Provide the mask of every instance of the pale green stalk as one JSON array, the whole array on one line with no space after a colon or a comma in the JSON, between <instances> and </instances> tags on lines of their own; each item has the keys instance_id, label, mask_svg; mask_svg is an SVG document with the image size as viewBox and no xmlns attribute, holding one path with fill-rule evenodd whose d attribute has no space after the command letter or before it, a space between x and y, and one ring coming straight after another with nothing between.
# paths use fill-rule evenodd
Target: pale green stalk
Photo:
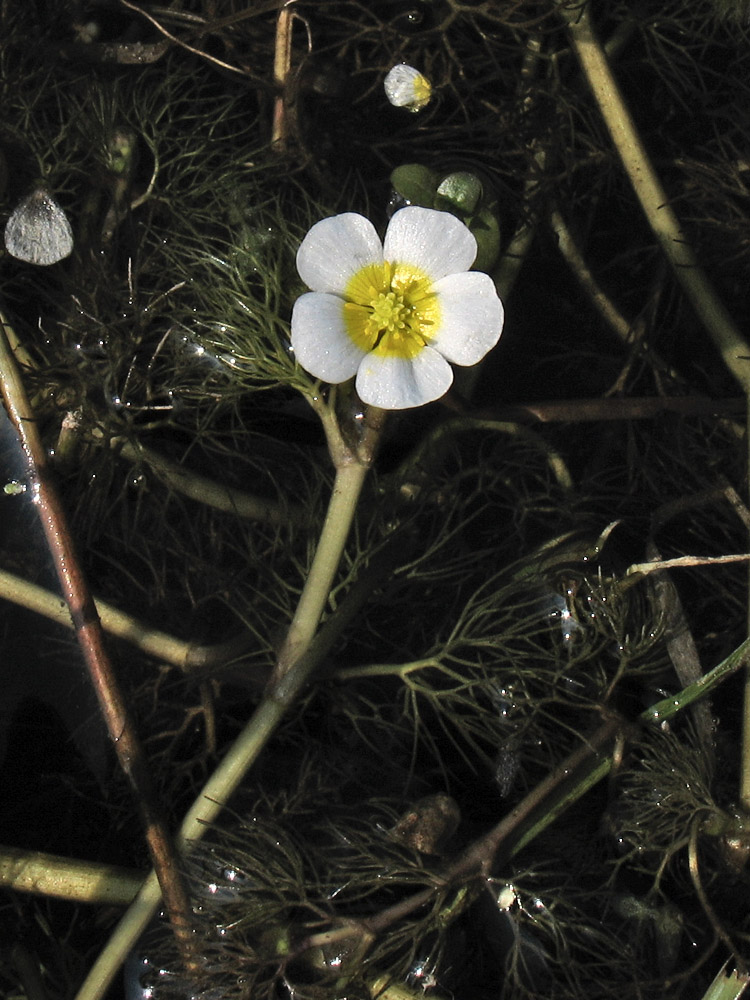
<instances>
[{"instance_id":1,"label":"pale green stalk","mask_svg":"<svg viewBox=\"0 0 750 1000\"><path fill-rule=\"evenodd\" d=\"M360 447L355 450L343 447L340 435L336 440L338 447L331 450L337 470L328 510L313 562L286 640L280 654L272 683L249 721L188 812L182 824L177 844L181 850L190 842L200 840L209 824L213 823L279 724L287 710L310 679L321 658L311 646L319 621L329 596L351 526L364 482L372 460L382 413L371 413L372 423L367 425ZM161 898L158 884L152 871L145 881L137 897L123 917L91 970L77 995L76 1000L101 1000L119 968L152 918Z\"/></svg>"},{"instance_id":2,"label":"pale green stalk","mask_svg":"<svg viewBox=\"0 0 750 1000\"><path fill-rule=\"evenodd\" d=\"M736 970L728 972L726 963L716 976L703 996L702 1000L737 1000L745 994L750 983L750 975L745 972L740 972Z\"/></svg>"},{"instance_id":3,"label":"pale green stalk","mask_svg":"<svg viewBox=\"0 0 750 1000\"><path fill-rule=\"evenodd\" d=\"M307 521L307 513L300 505L292 503L282 505L275 501L261 498L193 472L138 443L116 439L111 445L126 459L147 464L167 487L195 501L239 517L275 525L302 524Z\"/></svg>"},{"instance_id":4,"label":"pale green stalk","mask_svg":"<svg viewBox=\"0 0 750 1000\"><path fill-rule=\"evenodd\" d=\"M700 266L672 208L669 199L651 162L609 65L606 55L593 30L588 5L570 10L560 3L559 12L567 24L571 42L609 132L613 143L646 217L685 293L715 344L728 368L747 392L750 388L750 347Z\"/></svg>"},{"instance_id":5,"label":"pale green stalk","mask_svg":"<svg viewBox=\"0 0 750 1000\"><path fill-rule=\"evenodd\" d=\"M250 633L241 634L230 640L212 645L199 645L183 640L154 628L99 598L93 598L103 629L106 633L131 644L159 662L171 664L186 672L193 672L219 666L232 661L250 648ZM0 568L0 598L37 613L69 630L74 628L66 603L57 594Z\"/></svg>"},{"instance_id":6,"label":"pale green stalk","mask_svg":"<svg viewBox=\"0 0 750 1000\"><path fill-rule=\"evenodd\" d=\"M572 10L561 3L558 9L568 28L569 37L619 156L643 211L669 262L678 281L730 371L741 385L750 403L750 347L700 266L696 256L681 227L647 152L610 68L606 55L594 32L589 13L591 3ZM745 682L740 771L740 800L745 809L750 810L750 671Z\"/></svg>"},{"instance_id":7,"label":"pale green stalk","mask_svg":"<svg viewBox=\"0 0 750 1000\"><path fill-rule=\"evenodd\" d=\"M37 851L28 851L10 847L0 847L0 884L6 889L80 902L108 905L126 905L132 902L143 882L143 873L113 865L75 860Z\"/></svg>"},{"instance_id":8,"label":"pale green stalk","mask_svg":"<svg viewBox=\"0 0 750 1000\"><path fill-rule=\"evenodd\" d=\"M355 460L350 460L338 469L325 521L316 553L306 583L284 643L279 653L275 674L279 678L284 676L312 640L329 597L334 578L338 568L360 494L370 466Z\"/></svg>"},{"instance_id":9,"label":"pale green stalk","mask_svg":"<svg viewBox=\"0 0 750 1000\"><path fill-rule=\"evenodd\" d=\"M152 657L185 669L192 648L191 644L149 627L131 616L98 598L94 602L104 631L133 644ZM0 570L0 597L41 615L70 630L74 628L66 603L55 593L4 570Z\"/></svg>"}]
</instances>

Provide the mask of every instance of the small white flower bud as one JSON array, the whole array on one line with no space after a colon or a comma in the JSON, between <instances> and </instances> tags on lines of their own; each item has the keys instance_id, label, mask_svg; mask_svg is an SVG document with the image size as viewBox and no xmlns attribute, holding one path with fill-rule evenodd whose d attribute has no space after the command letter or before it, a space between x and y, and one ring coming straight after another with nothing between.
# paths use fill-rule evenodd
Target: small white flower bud
<instances>
[{"instance_id":1,"label":"small white flower bud","mask_svg":"<svg viewBox=\"0 0 750 1000\"><path fill-rule=\"evenodd\" d=\"M384 87L387 98L392 105L406 108L412 112L417 112L424 108L431 100L432 87L428 79L413 67L403 64L396 64L388 73L384 82Z\"/></svg>"}]
</instances>

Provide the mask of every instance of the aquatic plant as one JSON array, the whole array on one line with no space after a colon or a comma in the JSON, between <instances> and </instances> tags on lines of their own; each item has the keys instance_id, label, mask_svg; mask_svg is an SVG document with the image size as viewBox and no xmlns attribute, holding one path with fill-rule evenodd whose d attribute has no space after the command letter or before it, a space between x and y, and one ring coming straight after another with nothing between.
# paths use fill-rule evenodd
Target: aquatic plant
<instances>
[{"instance_id":1,"label":"aquatic plant","mask_svg":"<svg viewBox=\"0 0 750 1000\"><path fill-rule=\"evenodd\" d=\"M748 26L743 3L400 0L158 5L118 0L97 4L0 5L0 206L9 252L0 259L0 377L6 408L0 584L4 600L2 873L0 993L37 1000L121 996L123 964L128 999L611 997L739 996L748 979L747 859L750 776L746 714L748 541L746 413L750 348L746 342ZM418 66L432 96L417 116L389 103L387 79L399 67ZM441 376L425 384L405 377L428 351ZM398 362L400 376L362 374L373 357Z\"/></svg>"}]
</instances>

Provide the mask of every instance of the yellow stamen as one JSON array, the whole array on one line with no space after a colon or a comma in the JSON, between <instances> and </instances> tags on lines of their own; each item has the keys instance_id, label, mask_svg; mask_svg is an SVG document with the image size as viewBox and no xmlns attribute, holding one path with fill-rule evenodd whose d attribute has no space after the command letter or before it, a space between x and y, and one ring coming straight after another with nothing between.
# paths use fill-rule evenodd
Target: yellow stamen
<instances>
[{"instance_id":1,"label":"yellow stamen","mask_svg":"<svg viewBox=\"0 0 750 1000\"><path fill-rule=\"evenodd\" d=\"M384 357L393 356L409 360L418 355L434 336L439 327L440 311L438 295L434 292L431 279L420 269L408 264L385 262L381 265L366 265L351 278L345 290L344 319L347 331L354 343L364 351L373 352Z\"/></svg>"}]
</instances>

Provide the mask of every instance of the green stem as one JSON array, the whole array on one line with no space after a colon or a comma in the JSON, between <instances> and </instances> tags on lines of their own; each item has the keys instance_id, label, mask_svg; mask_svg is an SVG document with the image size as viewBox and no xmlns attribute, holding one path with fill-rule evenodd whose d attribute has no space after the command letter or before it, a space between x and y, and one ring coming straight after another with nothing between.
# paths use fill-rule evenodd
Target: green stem
<instances>
[{"instance_id":1,"label":"green stem","mask_svg":"<svg viewBox=\"0 0 750 1000\"><path fill-rule=\"evenodd\" d=\"M312 640L330 595L331 589L341 558L364 482L370 466L355 460L339 466L321 535L305 586L284 643L279 653L274 678L279 679L285 675Z\"/></svg>"},{"instance_id":2,"label":"green stem","mask_svg":"<svg viewBox=\"0 0 750 1000\"><path fill-rule=\"evenodd\" d=\"M308 513L299 505L290 503L286 504L261 498L195 473L138 443L115 439L111 444L126 459L135 463L146 463L165 486L197 502L240 517L274 525L302 525L308 521Z\"/></svg>"},{"instance_id":3,"label":"green stem","mask_svg":"<svg viewBox=\"0 0 750 1000\"><path fill-rule=\"evenodd\" d=\"M741 746L739 799L741 805L746 812L750 812L750 663L745 670L742 718L742 741ZM750 390L747 395L746 447L750 448ZM748 628L750 631L750 575L748 581ZM749 482L750 487L750 454L748 454L747 463Z\"/></svg>"},{"instance_id":4,"label":"green stem","mask_svg":"<svg viewBox=\"0 0 750 1000\"><path fill-rule=\"evenodd\" d=\"M351 526L362 487L373 458L382 414L372 413L358 450L342 449L333 454L337 470L332 495L316 553L296 612L265 695L249 721L188 812L182 824L177 844L182 850L190 842L200 840L209 825L213 823L250 768L296 698L310 680L322 657L313 640L332 585ZM152 871L146 879L137 897L123 917L82 985L75 1000L101 1000L118 969L152 918L160 900L159 885ZM325 649L326 643L316 644Z\"/></svg>"},{"instance_id":5,"label":"green stem","mask_svg":"<svg viewBox=\"0 0 750 1000\"><path fill-rule=\"evenodd\" d=\"M155 629L99 598L95 598L94 603L104 631L135 646L143 652L159 661L171 664L186 672L220 665L240 655L250 645L250 636L246 635L212 646L198 646ZM74 628L67 606L58 595L5 570L0 569L0 597L43 616L68 629Z\"/></svg>"},{"instance_id":6,"label":"green stem","mask_svg":"<svg viewBox=\"0 0 750 1000\"><path fill-rule=\"evenodd\" d=\"M750 390L750 348L701 268L672 208L667 195L654 169L609 65L606 55L594 32L589 13L590 4L573 9L560 2L558 9L568 28L569 37L619 156L647 219L684 291L731 372L746 391Z\"/></svg>"},{"instance_id":7,"label":"green stem","mask_svg":"<svg viewBox=\"0 0 750 1000\"><path fill-rule=\"evenodd\" d=\"M36 851L28 851L10 847L0 847L0 884L6 889L80 902L108 905L126 905L132 902L143 881L143 874L135 870L101 863L80 861Z\"/></svg>"}]
</instances>

